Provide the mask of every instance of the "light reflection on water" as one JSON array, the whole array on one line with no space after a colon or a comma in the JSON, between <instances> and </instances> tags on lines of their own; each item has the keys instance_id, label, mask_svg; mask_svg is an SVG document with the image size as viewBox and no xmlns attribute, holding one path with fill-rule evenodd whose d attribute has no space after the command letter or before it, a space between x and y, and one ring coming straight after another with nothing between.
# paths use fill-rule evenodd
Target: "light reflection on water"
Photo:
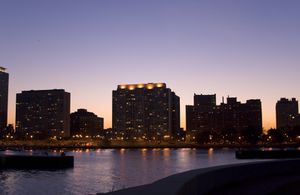
<instances>
[{"instance_id":1,"label":"light reflection on water","mask_svg":"<svg viewBox=\"0 0 300 195\"><path fill-rule=\"evenodd\" d=\"M80 150L68 151L66 155L74 155L75 159L75 165L74 169L61 170L57 171L43 171L33 170L29 171L11 170L0 170L0 193L3 194L93 194L100 192L105 192L149 183L173 174L189 170L194 169L218 165L246 162L246 160L236 160L234 154L234 150L228 149L210 149L206 150L202 149L189 149L185 148L183 149L110 149L88 150ZM33 154L36 151L28 151L29 154ZM15 153L17 152L6 151L5 153Z\"/></svg>"}]
</instances>

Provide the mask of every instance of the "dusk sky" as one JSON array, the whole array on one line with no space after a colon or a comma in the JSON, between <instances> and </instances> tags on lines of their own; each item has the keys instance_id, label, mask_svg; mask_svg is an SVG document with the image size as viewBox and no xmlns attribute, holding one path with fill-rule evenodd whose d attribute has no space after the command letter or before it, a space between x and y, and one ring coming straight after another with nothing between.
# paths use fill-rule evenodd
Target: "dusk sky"
<instances>
[{"instance_id":1,"label":"dusk sky","mask_svg":"<svg viewBox=\"0 0 300 195\"><path fill-rule=\"evenodd\" d=\"M264 129L275 127L275 105L277 100L283 97L300 99L300 0L151 0L51 0L47 1L35 0L0 0L0 66L6 67L10 75L9 102L9 123L15 123L15 95L23 90L54 89L64 89L71 93L71 112L83 107L104 118L106 127L111 127L112 111L112 90L116 89L118 84L157 82L165 82L181 99L181 126L185 128L185 105L193 103L193 94L217 94L217 103L221 102L222 96L236 96L241 102L258 98L262 100L263 118Z\"/></svg>"}]
</instances>

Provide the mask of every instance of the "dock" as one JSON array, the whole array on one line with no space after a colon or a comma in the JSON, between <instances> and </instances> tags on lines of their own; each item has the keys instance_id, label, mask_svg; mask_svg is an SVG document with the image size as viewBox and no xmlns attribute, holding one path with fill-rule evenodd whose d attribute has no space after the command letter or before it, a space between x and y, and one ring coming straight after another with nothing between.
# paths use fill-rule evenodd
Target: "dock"
<instances>
[{"instance_id":1,"label":"dock","mask_svg":"<svg viewBox=\"0 0 300 195\"><path fill-rule=\"evenodd\" d=\"M73 168L74 166L74 157L72 156L55 156L29 155L0 155L0 169L60 169Z\"/></svg>"},{"instance_id":2,"label":"dock","mask_svg":"<svg viewBox=\"0 0 300 195\"><path fill-rule=\"evenodd\" d=\"M237 150L235 154L237 159L283 159L296 158L300 158L300 150L261 150L257 149L255 150Z\"/></svg>"}]
</instances>

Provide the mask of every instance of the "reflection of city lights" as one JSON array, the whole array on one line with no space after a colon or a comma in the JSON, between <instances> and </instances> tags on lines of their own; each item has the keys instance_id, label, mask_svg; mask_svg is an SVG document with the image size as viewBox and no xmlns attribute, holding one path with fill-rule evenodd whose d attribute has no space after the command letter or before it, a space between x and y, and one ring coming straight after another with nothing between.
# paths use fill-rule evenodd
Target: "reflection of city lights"
<instances>
[{"instance_id":1,"label":"reflection of city lights","mask_svg":"<svg viewBox=\"0 0 300 195\"><path fill-rule=\"evenodd\" d=\"M208 156L212 156L214 151L213 148L209 148L208 151Z\"/></svg>"},{"instance_id":2,"label":"reflection of city lights","mask_svg":"<svg viewBox=\"0 0 300 195\"><path fill-rule=\"evenodd\" d=\"M125 152L125 149L123 148L121 149L120 150L120 154L122 154L122 156Z\"/></svg>"},{"instance_id":3,"label":"reflection of city lights","mask_svg":"<svg viewBox=\"0 0 300 195\"><path fill-rule=\"evenodd\" d=\"M168 157L170 156L170 148L164 148L163 151L163 156Z\"/></svg>"}]
</instances>

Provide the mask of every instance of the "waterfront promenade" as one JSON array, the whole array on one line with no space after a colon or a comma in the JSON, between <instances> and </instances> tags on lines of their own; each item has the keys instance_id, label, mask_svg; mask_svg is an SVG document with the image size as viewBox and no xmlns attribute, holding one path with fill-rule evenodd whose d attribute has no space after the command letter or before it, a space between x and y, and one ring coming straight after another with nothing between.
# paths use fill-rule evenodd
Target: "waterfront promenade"
<instances>
[{"instance_id":1,"label":"waterfront promenade","mask_svg":"<svg viewBox=\"0 0 300 195\"><path fill-rule=\"evenodd\" d=\"M130 188L108 193L105 194L110 195L137 195L141 194L146 195L154 195L158 194L171 195L222 194L300 194L299 184L300 182L300 159L291 159L287 160L275 160L259 162L237 164L233 165L227 165L201 169L189 171L173 175L155 182L151 184Z\"/></svg>"}]
</instances>

